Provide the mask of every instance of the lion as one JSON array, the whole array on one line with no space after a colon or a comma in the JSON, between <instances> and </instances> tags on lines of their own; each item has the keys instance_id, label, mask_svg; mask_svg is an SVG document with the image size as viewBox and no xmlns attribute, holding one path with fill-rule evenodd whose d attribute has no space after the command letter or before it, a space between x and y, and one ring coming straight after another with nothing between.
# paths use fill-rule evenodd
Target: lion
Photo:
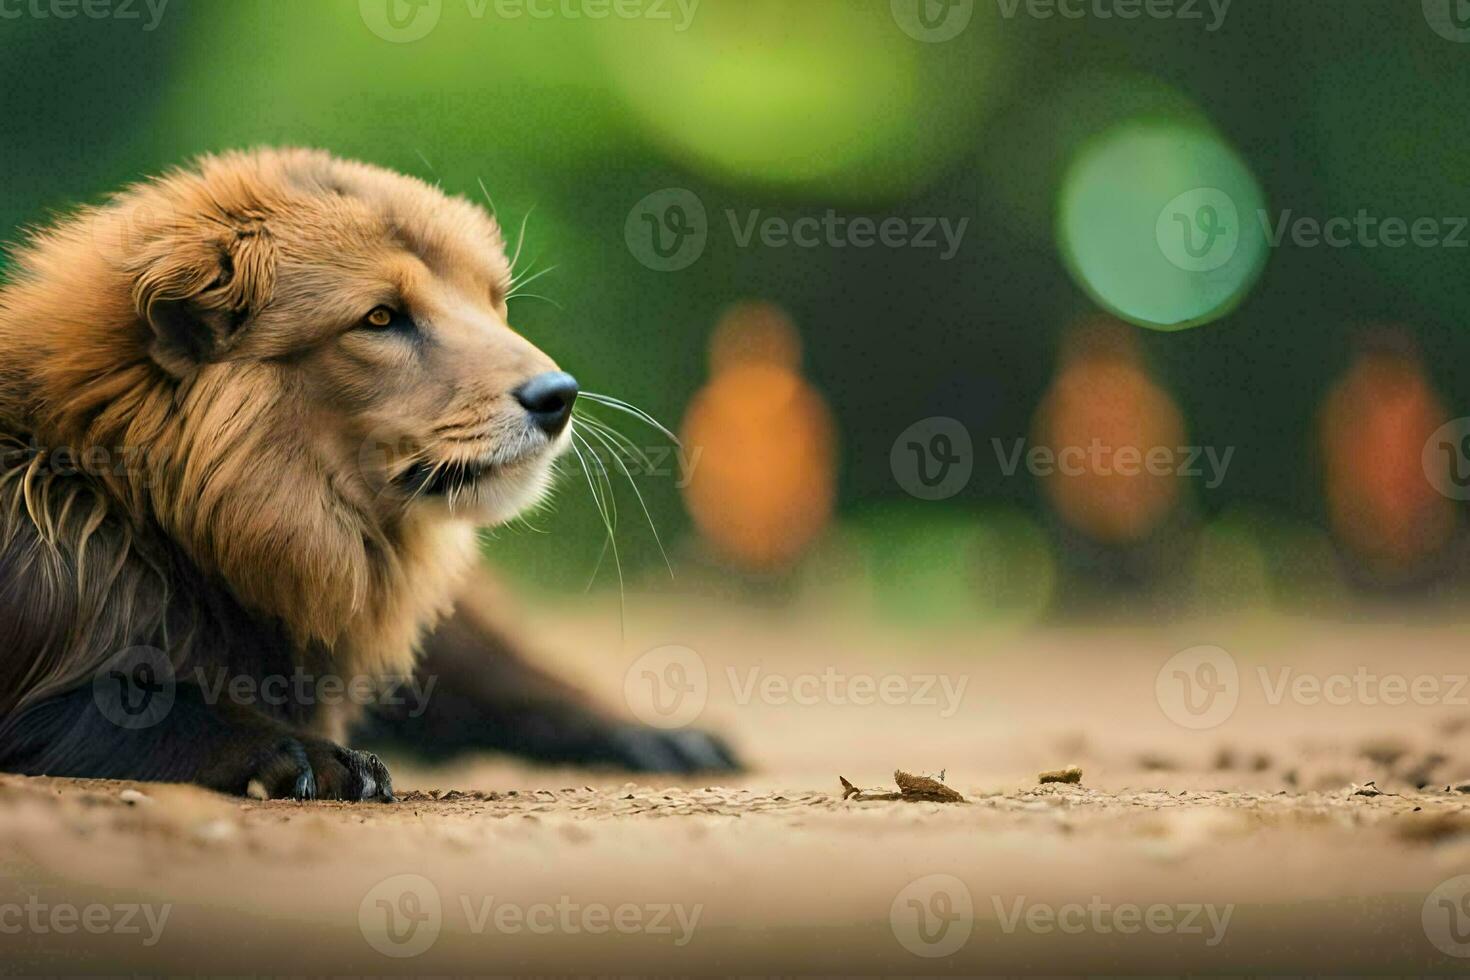
<instances>
[{"instance_id":1,"label":"lion","mask_svg":"<svg viewBox=\"0 0 1470 980\"><path fill-rule=\"evenodd\" d=\"M408 740L430 757L475 747L512 752L540 761L679 771L734 768L731 752L710 734L635 726L595 707L571 686L533 666L478 558L477 529L503 523L543 500L572 434L578 382L509 324L510 267L501 230L490 211L415 178L311 149L261 149L210 155L33 232L14 251L0 295L0 769L26 774L190 782L224 792L288 798L392 801L391 775L376 754L347 747L351 732ZM411 710L386 695L416 677L428 699Z\"/></svg>"}]
</instances>

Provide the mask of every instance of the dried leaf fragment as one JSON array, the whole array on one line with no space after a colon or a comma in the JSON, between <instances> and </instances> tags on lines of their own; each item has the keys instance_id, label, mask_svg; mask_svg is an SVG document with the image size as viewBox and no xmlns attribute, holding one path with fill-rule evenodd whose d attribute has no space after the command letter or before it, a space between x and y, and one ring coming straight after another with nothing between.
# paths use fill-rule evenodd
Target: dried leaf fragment
<instances>
[{"instance_id":1,"label":"dried leaf fragment","mask_svg":"<svg viewBox=\"0 0 1470 980\"><path fill-rule=\"evenodd\" d=\"M965 802L963 796L934 777L915 775L896 770L894 774L894 779L902 794L903 799L913 801L952 802Z\"/></svg>"},{"instance_id":2,"label":"dried leaf fragment","mask_svg":"<svg viewBox=\"0 0 1470 980\"><path fill-rule=\"evenodd\" d=\"M932 777L914 775L901 771L895 771L894 778L899 787L899 792L859 789L843 777L838 776L843 789L843 800L851 799L859 801L892 801L961 803L966 802L962 795Z\"/></svg>"}]
</instances>

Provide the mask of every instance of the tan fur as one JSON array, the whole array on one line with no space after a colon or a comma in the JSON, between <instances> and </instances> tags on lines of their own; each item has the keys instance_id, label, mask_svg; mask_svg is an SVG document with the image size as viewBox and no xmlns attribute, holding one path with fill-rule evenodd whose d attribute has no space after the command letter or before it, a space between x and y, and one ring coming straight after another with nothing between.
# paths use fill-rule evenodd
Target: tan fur
<instances>
[{"instance_id":1,"label":"tan fur","mask_svg":"<svg viewBox=\"0 0 1470 980\"><path fill-rule=\"evenodd\" d=\"M558 446L527 429L509 391L554 363L506 325L509 276L500 230L484 209L411 178L308 150L264 150L205 158L38 232L18 253L0 300L0 546L25 531L41 543L16 550L45 649L8 668L0 712L77 682L115 648L164 631L182 649L204 610L170 621L162 609L193 574L222 582L247 610L280 623L299 652L323 648L341 673L408 673L420 638L450 607L456 582L474 558L476 525L502 521L540 497ZM442 501L409 500L393 482L414 463L495 462L494 474ZM425 325L423 344L361 329L362 317L377 304L405 306ZM59 473L55 455L62 446L76 459L107 462ZM73 617L66 629L42 621L47 614Z\"/></svg>"}]
</instances>

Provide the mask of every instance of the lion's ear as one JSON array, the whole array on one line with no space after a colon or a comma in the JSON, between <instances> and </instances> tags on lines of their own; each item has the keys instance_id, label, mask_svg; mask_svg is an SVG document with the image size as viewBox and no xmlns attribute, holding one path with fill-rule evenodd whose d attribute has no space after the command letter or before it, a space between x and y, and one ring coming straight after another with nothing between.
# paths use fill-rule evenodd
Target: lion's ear
<instances>
[{"instance_id":1,"label":"lion's ear","mask_svg":"<svg viewBox=\"0 0 1470 980\"><path fill-rule=\"evenodd\" d=\"M134 302L139 315L154 333L151 351L156 362L175 375L187 374L201 364L224 358L242 335L248 323L270 297L274 271L273 250L264 228L237 231L225 238L198 238L154 243L143 260L134 285Z\"/></svg>"}]
</instances>

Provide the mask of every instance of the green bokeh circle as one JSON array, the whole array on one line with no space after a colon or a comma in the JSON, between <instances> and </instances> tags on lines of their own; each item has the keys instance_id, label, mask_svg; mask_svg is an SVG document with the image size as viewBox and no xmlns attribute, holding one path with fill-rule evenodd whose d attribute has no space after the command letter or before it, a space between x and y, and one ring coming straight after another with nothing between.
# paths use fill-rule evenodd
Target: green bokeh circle
<instances>
[{"instance_id":1,"label":"green bokeh circle","mask_svg":"<svg viewBox=\"0 0 1470 980\"><path fill-rule=\"evenodd\" d=\"M1201 124L1169 120L1131 120L1111 128L1082 147L1067 170L1059 195L1056 231L1059 248L1074 278L1098 304L1124 319L1147 328L1170 331L1206 324L1229 313L1249 292L1264 268L1269 243L1263 193L1245 163L1219 136Z\"/></svg>"}]
</instances>

